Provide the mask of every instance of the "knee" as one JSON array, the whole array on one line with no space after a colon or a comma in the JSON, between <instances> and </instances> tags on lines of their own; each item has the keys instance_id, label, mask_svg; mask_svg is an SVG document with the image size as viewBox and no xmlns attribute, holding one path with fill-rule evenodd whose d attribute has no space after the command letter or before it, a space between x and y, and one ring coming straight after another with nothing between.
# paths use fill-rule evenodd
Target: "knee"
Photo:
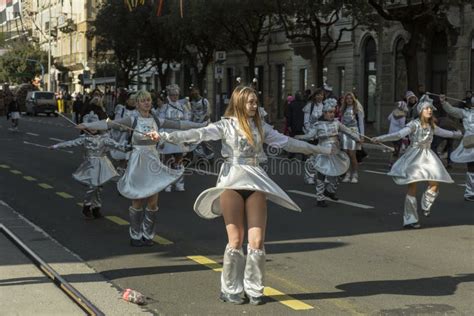
<instances>
[{"instance_id":1,"label":"knee","mask_svg":"<svg viewBox=\"0 0 474 316\"><path fill-rule=\"evenodd\" d=\"M240 236L237 235L233 236L229 236L228 244L231 248L235 249L239 249L242 248L243 240L244 239Z\"/></svg>"},{"instance_id":2,"label":"knee","mask_svg":"<svg viewBox=\"0 0 474 316\"><path fill-rule=\"evenodd\" d=\"M255 249L255 250L259 249L263 249L264 244L264 240L263 238L259 236L260 237L253 237L249 239L249 245L251 249Z\"/></svg>"}]
</instances>

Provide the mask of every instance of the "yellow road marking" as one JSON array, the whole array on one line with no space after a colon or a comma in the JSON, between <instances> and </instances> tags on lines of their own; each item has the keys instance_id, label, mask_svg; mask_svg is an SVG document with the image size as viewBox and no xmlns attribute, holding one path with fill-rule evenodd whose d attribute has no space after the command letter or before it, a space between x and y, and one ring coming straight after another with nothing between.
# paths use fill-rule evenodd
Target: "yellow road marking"
<instances>
[{"instance_id":1,"label":"yellow road marking","mask_svg":"<svg viewBox=\"0 0 474 316\"><path fill-rule=\"evenodd\" d=\"M65 192L56 192L56 194L66 199L68 199L75 198L73 196Z\"/></svg>"},{"instance_id":2,"label":"yellow road marking","mask_svg":"<svg viewBox=\"0 0 474 316\"><path fill-rule=\"evenodd\" d=\"M281 292L273 288L269 287L264 287L264 295L269 297L294 310L307 310L314 309L314 307ZM215 261L204 256L187 256L187 258L198 263L203 265L217 272L222 272L222 266Z\"/></svg>"},{"instance_id":3,"label":"yellow road marking","mask_svg":"<svg viewBox=\"0 0 474 316\"><path fill-rule=\"evenodd\" d=\"M10 167L10 166L3 164L2 165L1 163L0 168L7 169L11 168Z\"/></svg>"},{"instance_id":4,"label":"yellow road marking","mask_svg":"<svg viewBox=\"0 0 474 316\"><path fill-rule=\"evenodd\" d=\"M85 205L83 203L79 202L77 204L78 206L82 207Z\"/></svg>"},{"instance_id":5,"label":"yellow road marking","mask_svg":"<svg viewBox=\"0 0 474 316\"><path fill-rule=\"evenodd\" d=\"M40 183L37 185L45 189L49 189L53 188L53 187L45 183Z\"/></svg>"},{"instance_id":6,"label":"yellow road marking","mask_svg":"<svg viewBox=\"0 0 474 316\"><path fill-rule=\"evenodd\" d=\"M154 235L156 236L153 238L153 242L154 241L159 244L165 245L169 245L173 244L173 242L165 238L158 235Z\"/></svg>"},{"instance_id":7,"label":"yellow road marking","mask_svg":"<svg viewBox=\"0 0 474 316\"><path fill-rule=\"evenodd\" d=\"M218 263L206 257L202 256L187 256L187 258L205 266L206 266L216 272L221 272L222 270L222 266Z\"/></svg>"},{"instance_id":8,"label":"yellow road marking","mask_svg":"<svg viewBox=\"0 0 474 316\"><path fill-rule=\"evenodd\" d=\"M29 176L24 176L23 178L28 181L36 181L37 179L33 177Z\"/></svg>"},{"instance_id":9,"label":"yellow road marking","mask_svg":"<svg viewBox=\"0 0 474 316\"><path fill-rule=\"evenodd\" d=\"M16 174L22 174L22 172L18 170L10 170L11 173Z\"/></svg>"},{"instance_id":10,"label":"yellow road marking","mask_svg":"<svg viewBox=\"0 0 474 316\"><path fill-rule=\"evenodd\" d=\"M283 293L271 287L265 287L264 290L264 295L269 297L279 302L284 305L289 307L294 310L307 310L314 309L314 307Z\"/></svg>"},{"instance_id":11,"label":"yellow road marking","mask_svg":"<svg viewBox=\"0 0 474 316\"><path fill-rule=\"evenodd\" d=\"M129 225L129 222L119 217L115 216L105 216L107 219L117 224L122 226L123 225Z\"/></svg>"}]
</instances>

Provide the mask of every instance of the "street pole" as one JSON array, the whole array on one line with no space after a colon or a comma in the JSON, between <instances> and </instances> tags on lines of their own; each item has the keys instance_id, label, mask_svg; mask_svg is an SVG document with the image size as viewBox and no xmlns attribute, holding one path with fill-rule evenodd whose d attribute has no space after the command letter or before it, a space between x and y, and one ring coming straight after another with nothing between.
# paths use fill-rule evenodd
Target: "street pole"
<instances>
[{"instance_id":1,"label":"street pole","mask_svg":"<svg viewBox=\"0 0 474 316\"><path fill-rule=\"evenodd\" d=\"M51 86L51 26L52 28L51 21L51 0L49 0L49 21L48 40L48 47L49 45L48 52L48 91L52 91Z\"/></svg>"},{"instance_id":2,"label":"street pole","mask_svg":"<svg viewBox=\"0 0 474 316\"><path fill-rule=\"evenodd\" d=\"M379 21L377 29L378 45L377 55L376 76L376 106L375 129L378 135L381 133L381 118L382 120L381 110L383 98L382 97L382 87L383 89L382 80L383 51L384 33L384 29L383 25L384 21L380 15L379 17ZM380 0L380 4L382 1Z\"/></svg>"}]
</instances>

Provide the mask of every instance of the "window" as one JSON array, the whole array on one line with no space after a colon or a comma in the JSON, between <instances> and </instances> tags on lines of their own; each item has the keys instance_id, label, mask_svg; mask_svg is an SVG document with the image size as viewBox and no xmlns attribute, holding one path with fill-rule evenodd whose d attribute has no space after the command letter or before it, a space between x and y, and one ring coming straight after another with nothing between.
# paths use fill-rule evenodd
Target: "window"
<instances>
[{"instance_id":1,"label":"window","mask_svg":"<svg viewBox=\"0 0 474 316\"><path fill-rule=\"evenodd\" d=\"M299 79L299 90L303 91L306 90L308 83L307 81L308 77L308 72L306 68L302 68L301 70L300 68Z\"/></svg>"},{"instance_id":2,"label":"window","mask_svg":"<svg viewBox=\"0 0 474 316\"><path fill-rule=\"evenodd\" d=\"M364 96L363 105L367 122L375 122L376 104L375 96L377 79L376 74L376 44L374 39L371 37L367 39L365 44L364 51Z\"/></svg>"},{"instance_id":3,"label":"window","mask_svg":"<svg viewBox=\"0 0 474 316\"><path fill-rule=\"evenodd\" d=\"M405 41L403 38L399 38L396 43L395 49L394 78L394 101L402 100L404 96L407 89L407 76L406 65L404 57L402 53L403 46L405 45Z\"/></svg>"},{"instance_id":4,"label":"window","mask_svg":"<svg viewBox=\"0 0 474 316\"><path fill-rule=\"evenodd\" d=\"M471 41L471 63L470 82L471 90L474 90L474 36Z\"/></svg>"},{"instance_id":5,"label":"window","mask_svg":"<svg viewBox=\"0 0 474 316\"><path fill-rule=\"evenodd\" d=\"M337 68L338 70L338 76L337 95L341 96L344 94L345 90L345 67L343 66L341 66Z\"/></svg>"}]
</instances>

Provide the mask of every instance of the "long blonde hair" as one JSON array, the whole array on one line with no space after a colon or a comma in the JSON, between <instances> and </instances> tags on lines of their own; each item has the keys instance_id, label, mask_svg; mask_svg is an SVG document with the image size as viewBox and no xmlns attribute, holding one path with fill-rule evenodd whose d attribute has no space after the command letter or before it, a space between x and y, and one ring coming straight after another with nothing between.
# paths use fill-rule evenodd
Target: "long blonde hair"
<instances>
[{"instance_id":1,"label":"long blonde hair","mask_svg":"<svg viewBox=\"0 0 474 316\"><path fill-rule=\"evenodd\" d=\"M353 105L354 113L356 114L360 113L358 112L364 113L363 107L362 107L361 103L360 103L352 92L347 92L344 96L342 101L341 114L345 114L344 113L347 107L346 98L350 95L353 100Z\"/></svg>"},{"instance_id":2,"label":"long blonde hair","mask_svg":"<svg viewBox=\"0 0 474 316\"><path fill-rule=\"evenodd\" d=\"M256 91L253 88L240 86L235 88L232 94L227 108L224 115L227 117L233 117L237 118L242 134L248 141L255 149L256 141L253 136L246 112L246 107L247 101L250 95L253 94L257 95ZM262 123L260 115L258 108L253 119L262 140L263 140L263 130Z\"/></svg>"}]
</instances>

